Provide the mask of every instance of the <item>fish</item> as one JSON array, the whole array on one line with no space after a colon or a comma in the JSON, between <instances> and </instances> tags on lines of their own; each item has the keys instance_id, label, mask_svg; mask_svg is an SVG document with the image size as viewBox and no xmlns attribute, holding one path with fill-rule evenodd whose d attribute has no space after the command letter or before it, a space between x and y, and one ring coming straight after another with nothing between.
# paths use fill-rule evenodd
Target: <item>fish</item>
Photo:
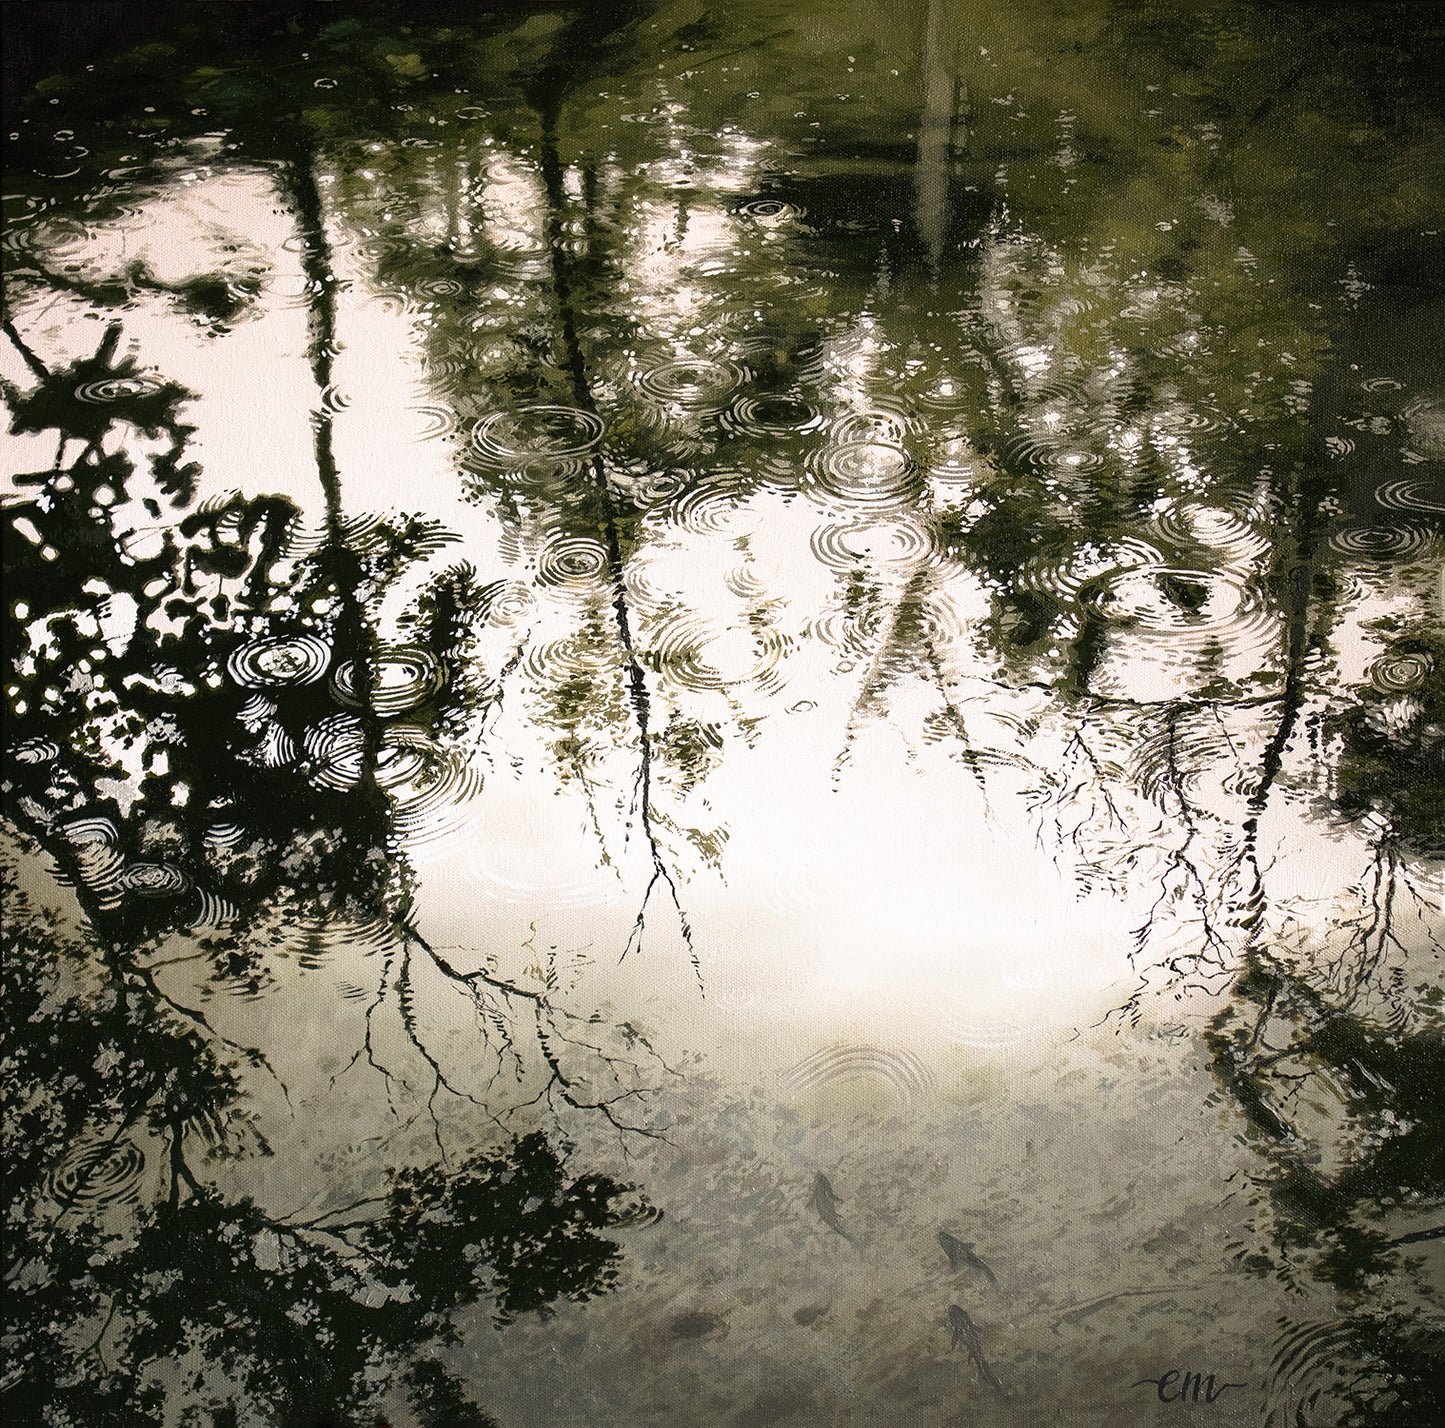
<instances>
[{"instance_id":1,"label":"fish","mask_svg":"<svg viewBox=\"0 0 1445 1428\"><path fill-rule=\"evenodd\" d=\"M856 1245L856 1240L842 1227L837 1210L839 1200L828 1178L823 1173L818 1173L815 1178L810 1204L823 1222L831 1229L850 1243Z\"/></svg>"},{"instance_id":2,"label":"fish","mask_svg":"<svg viewBox=\"0 0 1445 1428\"><path fill-rule=\"evenodd\" d=\"M962 1347L966 1349L980 1377L993 1391L1002 1395L1005 1390L983 1355L980 1335L977 1327L963 1309L956 1305L950 1305L947 1311L947 1319L951 1336L951 1349Z\"/></svg>"},{"instance_id":3,"label":"fish","mask_svg":"<svg viewBox=\"0 0 1445 1428\"><path fill-rule=\"evenodd\" d=\"M989 1284L996 1287L997 1281L993 1271L974 1252L975 1248L973 1242L962 1242L947 1232L940 1230L937 1239L948 1259L950 1270L956 1272L966 1267L982 1274Z\"/></svg>"}]
</instances>

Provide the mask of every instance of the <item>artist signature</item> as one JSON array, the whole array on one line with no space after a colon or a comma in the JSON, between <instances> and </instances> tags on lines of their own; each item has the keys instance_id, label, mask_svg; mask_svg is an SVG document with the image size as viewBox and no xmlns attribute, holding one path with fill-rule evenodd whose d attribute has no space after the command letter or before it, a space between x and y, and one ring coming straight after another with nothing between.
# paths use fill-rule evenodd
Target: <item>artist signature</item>
<instances>
[{"instance_id":1,"label":"artist signature","mask_svg":"<svg viewBox=\"0 0 1445 1428\"><path fill-rule=\"evenodd\" d=\"M1177 1369L1170 1369L1157 1378L1142 1378L1131 1387L1152 1386L1160 1403L1182 1403L1187 1402L1212 1404L1228 1390L1248 1387L1242 1383L1217 1383L1215 1375Z\"/></svg>"}]
</instances>

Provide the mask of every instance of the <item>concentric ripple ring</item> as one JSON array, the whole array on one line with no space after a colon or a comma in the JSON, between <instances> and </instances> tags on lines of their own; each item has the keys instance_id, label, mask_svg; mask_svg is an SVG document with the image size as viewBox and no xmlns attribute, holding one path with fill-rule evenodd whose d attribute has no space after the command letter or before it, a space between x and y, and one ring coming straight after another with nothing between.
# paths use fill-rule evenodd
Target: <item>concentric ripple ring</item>
<instances>
[{"instance_id":1,"label":"concentric ripple ring","mask_svg":"<svg viewBox=\"0 0 1445 1428\"><path fill-rule=\"evenodd\" d=\"M600 442L606 426L595 413L580 408L559 404L537 404L510 411L493 413L479 421L473 430L472 443L481 455L495 461L518 464L573 459L591 452Z\"/></svg>"}]
</instances>

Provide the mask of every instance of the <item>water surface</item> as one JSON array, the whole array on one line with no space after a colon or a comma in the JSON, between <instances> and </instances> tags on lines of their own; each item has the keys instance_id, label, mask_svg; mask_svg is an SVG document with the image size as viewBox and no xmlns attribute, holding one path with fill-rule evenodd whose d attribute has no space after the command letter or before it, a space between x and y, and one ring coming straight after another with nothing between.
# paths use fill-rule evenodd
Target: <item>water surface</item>
<instances>
[{"instance_id":1,"label":"water surface","mask_svg":"<svg viewBox=\"0 0 1445 1428\"><path fill-rule=\"evenodd\" d=\"M1428 6L1145 5L741 0L725 7L622 5L184 7L75 59L35 60L12 106L5 247L7 1074L11 1421L36 1424L459 1425L1430 1424L1441 1379L1441 939L1445 846L1445 291L1440 29Z\"/></svg>"}]
</instances>

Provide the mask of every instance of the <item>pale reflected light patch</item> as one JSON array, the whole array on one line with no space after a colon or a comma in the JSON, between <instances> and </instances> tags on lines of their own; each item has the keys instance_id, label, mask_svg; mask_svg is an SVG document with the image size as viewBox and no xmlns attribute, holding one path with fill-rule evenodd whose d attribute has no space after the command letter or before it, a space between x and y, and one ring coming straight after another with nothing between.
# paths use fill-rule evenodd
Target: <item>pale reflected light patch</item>
<instances>
[{"instance_id":1,"label":"pale reflected light patch","mask_svg":"<svg viewBox=\"0 0 1445 1428\"><path fill-rule=\"evenodd\" d=\"M1117 950L1127 935L1127 912L1104 898L1079 899L1070 879L1040 847L1016 809L982 841L969 829L985 819L977 788L943 748L918 750L917 777L900 782L891 774L895 745L887 735L858 744L846 775L835 783L826 756L829 723L841 734L847 715L835 686L800 738L771 721L748 759L723 767L710 780L707 797L716 815L734 829L726 863L731 900L719 905L702 889L707 928L719 919L727 931L709 934L706 959L711 996L745 993L758 1028L737 1033L772 1038L780 1025L851 1024L880 1036L939 1036L940 1017L1025 1026L1068 1023L1096 1011L1119 977ZM767 810L766 820L743 816L749 808Z\"/></svg>"},{"instance_id":2,"label":"pale reflected light patch","mask_svg":"<svg viewBox=\"0 0 1445 1428\"><path fill-rule=\"evenodd\" d=\"M1054 364L1054 356L1050 350L1039 346L1021 344L1013 350L1011 356L1027 377L1037 378L1047 373ZM1058 420L1055 414L1054 423Z\"/></svg>"},{"instance_id":3,"label":"pale reflected light patch","mask_svg":"<svg viewBox=\"0 0 1445 1428\"><path fill-rule=\"evenodd\" d=\"M239 166L219 175L200 169L188 171L138 207L126 209L109 221L87 228L76 226L61 242L44 245L45 262L94 282L125 281L126 272L136 264L158 283L174 287L201 273L218 275L240 295L247 286L263 283L275 259L274 248L290 232L286 214L275 212L274 178L264 169Z\"/></svg>"},{"instance_id":4,"label":"pale reflected light patch","mask_svg":"<svg viewBox=\"0 0 1445 1428\"><path fill-rule=\"evenodd\" d=\"M365 267L348 253L337 253L338 274L345 280L337 303L337 327L343 346L334 363L333 385L345 393L348 407L332 421L334 452L343 475L348 509L359 512L394 508L404 483L406 509L450 516L456 508L454 465L446 442L425 442L428 415L415 410L413 394L425 379L424 359L409 317L368 300Z\"/></svg>"},{"instance_id":5,"label":"pale reflected light patch","mask_svg":"<svg viewBox=\"0 0 1445 1428\"><path fill-rule=\"evenodd\" d=\"M708 187L717 191L738 193L751 191L756 187L759 171L766 156L775 146L731 125L725 124L719 132L718 141L721 153L717 162L707 170Z\"/></svg>"},{"instance_id":6,"label":"pale reflected light patch","mask_svg":"<svg viewBox=\"0 0 1445 1428\"><path fill-rule=\"evenodd\" d=\"M631 257L624 270L631 275L623 280L624 286L657 338L676 341L685 336L701 336L706 329L697 320L707 295L690 281L691 256L685 248L686 235L679 236L676 205L654 203L640 206L641 222L635 226Z\"/></svg>"},{"instance_id":7,"label":"pale reflected light patch","mask_svg":"<svg viewBox=\"0 0 1445 1428\"><path fill-rule=\"evenodd\" d=\"M482 206L491 240L504 249L526 251L545 247L542 216L547 212L545 194L540 177L535 170L497 149L488 149L485 161L485 184Z\"/></svg>"},{"instance_id":8,"label":"pale reflected light patch","mask_svg":"<svg viewBox=\"0 0 1445 1428\"><path fill-rule=\"evenodd\" d=\"M876 320L865 310L848 328L823 341L822 367L833 379L828 395L840 405L866 407L870 395L867 380L877 372L885 347L876 334Z\"/></svg>"},{"instance_id":9,"label":"pale reflected light patch","mask_svg":"<svg viewBox=\"0 0 1445 1428\"><path fill-rule=\"evenodd\" d=\"M598 845L584 827L568 814L567 805L538 805L525 810L508 800L505 804L490 800L486 809L488 838L476 840L465 861L474 890L484 898L526 909L530 913L543 918L551 910L595 907L622 902L625 891L615 871L600 863Z\"/></svg>"},{"instance_id":10,"label":"pale reflected light patch","mask_svg":"<svg viewBox=\"0 0 1445 1428\"><path fill-rule=\"evenodd\" d=\"M682 254L696 258L733 251L739 244L738 224L732 214L718 204L701 203L688 206L685 230L674 239L675 250Z\"/></svg>"}]
</instances>

